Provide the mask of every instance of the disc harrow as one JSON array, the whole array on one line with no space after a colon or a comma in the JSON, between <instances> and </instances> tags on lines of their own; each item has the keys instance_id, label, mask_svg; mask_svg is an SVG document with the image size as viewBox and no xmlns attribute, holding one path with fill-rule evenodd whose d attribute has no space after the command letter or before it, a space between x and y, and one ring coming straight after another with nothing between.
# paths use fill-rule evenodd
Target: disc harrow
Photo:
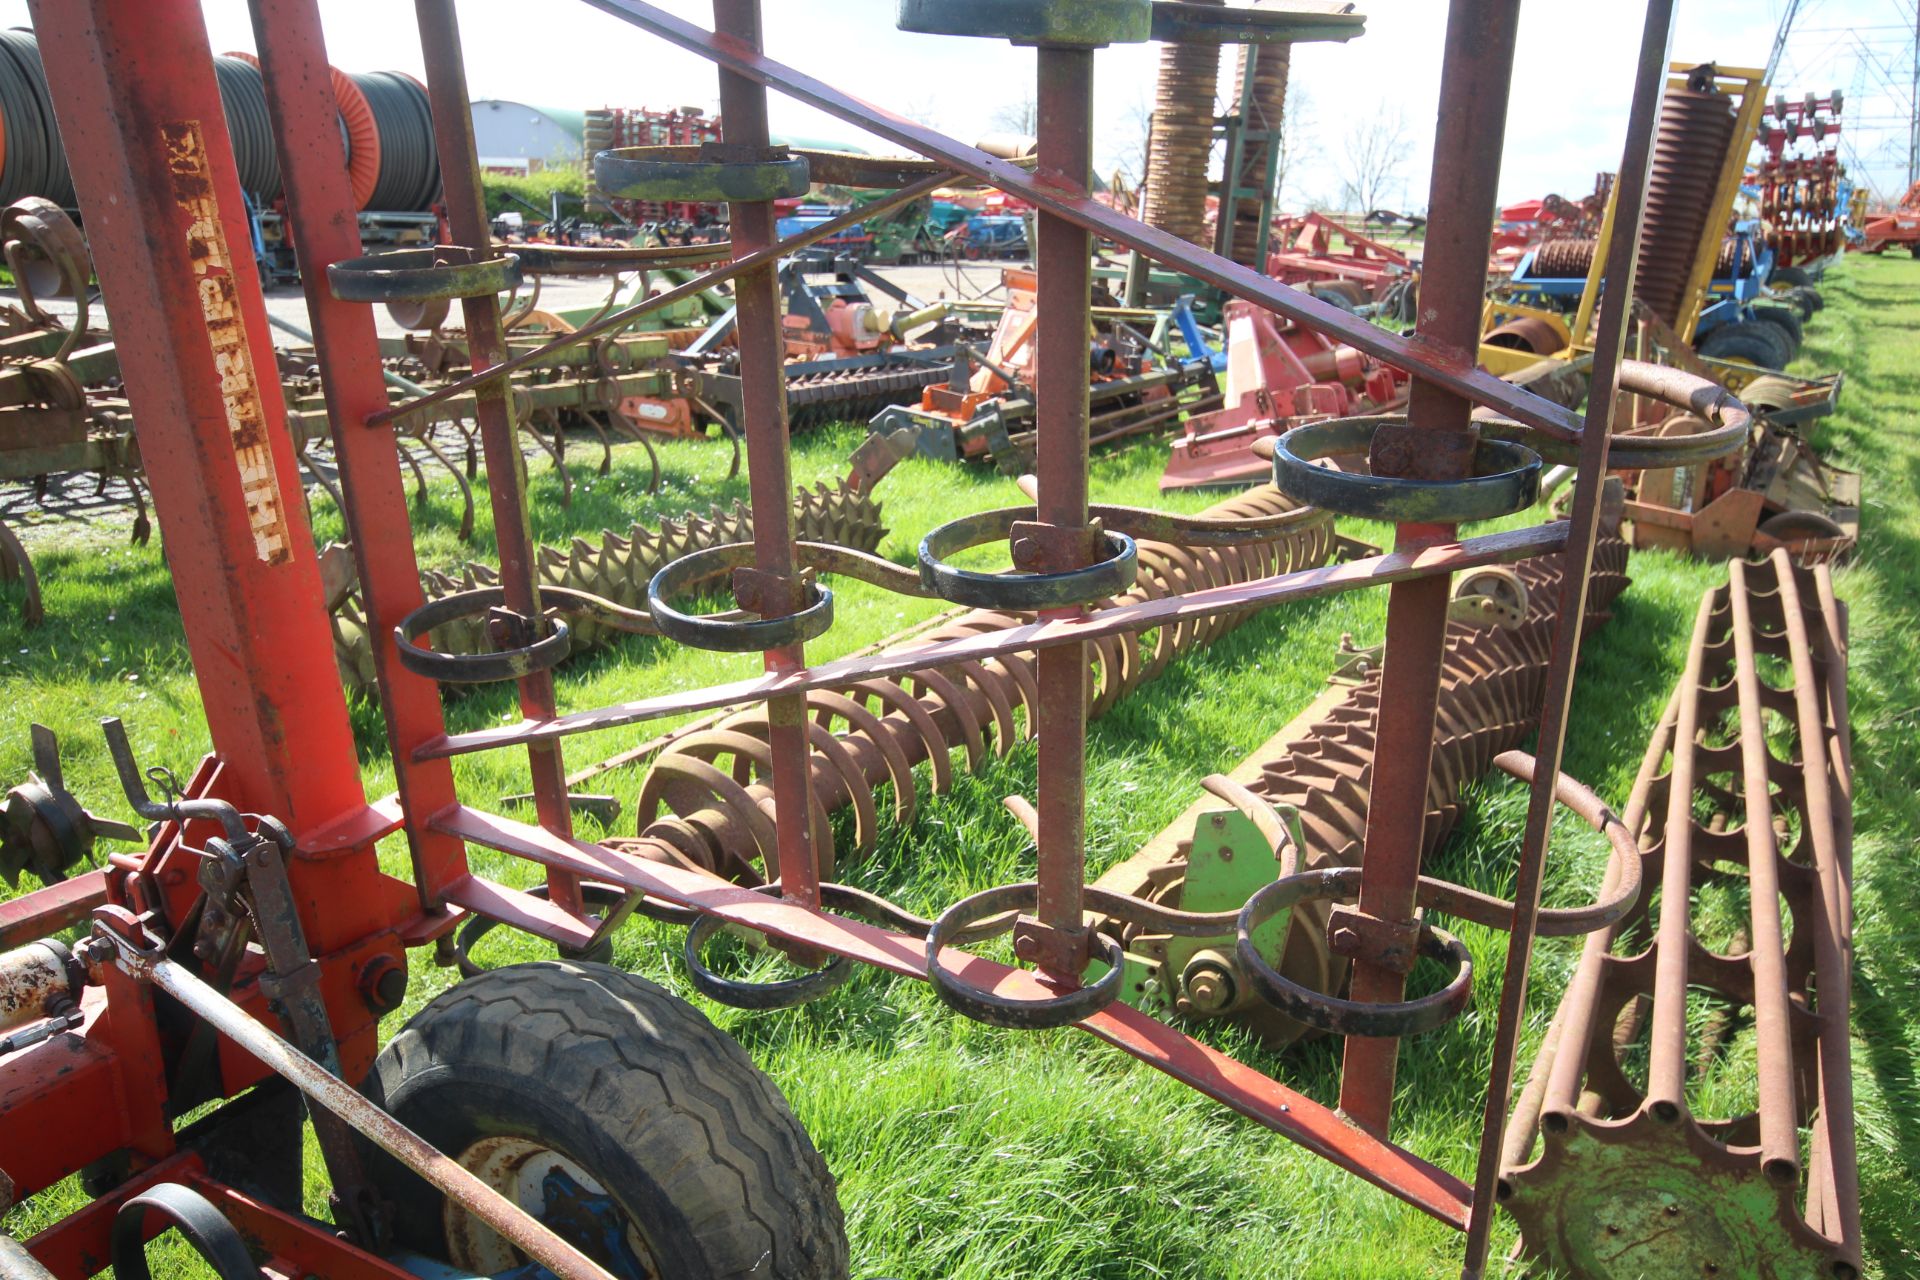
<instances>
[{"instance_id":1,"label":"disc harrow","mask_svg":"<svg viewBox=\"0 0 1920 1280\"><path fill-rule=\"evenodd\" d=\"M1590 935L1509 1125L1497 1195L1521 1226L1527 1250L1556 1270L1578 1275L1800 1275L1852 1280L1860 1274L1860 1231L1848 1019L1851 976L1851 797L1846 618L1826 566L1801 568L1781 549L1763 562L1732 561L1727 582L1701 599L1685 673L1652 737L1624 817L1641 850L1640 890L1632 909L1611 928ZM1754 1082L1730 1109L1712 1080Z\"/></svg>"},{"instance_id":2,"label":"disc harrow","mask_svg":"<svg viewBox=\"0 0 1920 1280\"><path fill-rule=\"evenodd\" d=\"M951 750L964 747L968 769L976 769L1031 737L1039 693L1034 655L1023 653L809 693L808 697L812 834L824 879L833 875L830 813L851 805L855 814L855 849L864 854L873 848L880 826L873 793L891 782L895 823L911 822L917 804L912 766L927 762L936 796L952 788ZM768 710L757 707L721 718L675 740L654 762L639 792L637 852L658 852L663 841L692 865L750 885L764 882L773 863L773 826L764 809L769 795ZM1324 564L1335 546L1331 516L1303 510L1303 520L1258 544L1220 548L1192 548L1140 540L1138 580L1115 604L1128 604L1240 583ZM1205 646L1247 618L1244 613L1214 615L1141 633L1103 638L1089 646L1088 708L1097 718L1188 651ZM914 646L994 631L1032 621L1034 615L978 608L910 637ZM1271 486L1262 486L1209 508L1211 518L1249 520L1300 509Z\"/></svg>"},{"instance_id":3,"label":"disc harrow","mask_svg":"<svg viewBox=\"0 0 1920 1280\"><path fill-rule=\"evenodd\" d=\"M732 506L662 521L657 530L635 522L624 536L605 529L595 542L576 536L566 548L543 544L536 551L541 586L586 592L634 610L645 609L648 582L662 567L693 552L752 539L753 517L747 505L737 499ZM872 553L886 534L880 503L861 485L845 478L830 488L824 482L794 490L794 536L803 541L832 543ZM329 593L336 660L343 679L355 692L371 692L374 686L373 656L364 608L354 581L347 575ZM455 573L426 570L420 575L429 601L500 584L497 569L471 562ZM495 651L484 618L473 617L444 624L431 632L432 649L442 653L475 654ZM582 617L571 628L575 650L608 644L621 633ZM350 560L342 553L329 558L350 576Z\"/></svg>"}]
</instances>

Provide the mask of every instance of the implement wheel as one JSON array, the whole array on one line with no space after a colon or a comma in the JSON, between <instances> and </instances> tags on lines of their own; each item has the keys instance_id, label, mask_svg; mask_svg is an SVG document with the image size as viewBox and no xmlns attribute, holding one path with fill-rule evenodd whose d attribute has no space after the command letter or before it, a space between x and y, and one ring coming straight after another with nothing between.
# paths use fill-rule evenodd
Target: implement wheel
<instances>
[{"instance_id":1,"label":"implement wheel","mask_svg":"<svg viewBox=\"0 0 1920 1280\"><path fill-rule=\"evenodd\" d=\"M776 1088L740 1047L690 1005L638 976L597 964L546 962L489 970L441 995L412 1019L380 1053L365 1092L397 1118L623 1280L845 1280L849 1266L843 1219L831 1174ZM527 1261L487 1226L390 1158L369 1147L369 1173L392 1203L395 1243L477 1274L496 1274Z\"/></svg>"},{"instance_id":2,"label":"implement wheel","mask_svg":"<svg viewBox=\"0 0 1920 1280\"><path fill-rule=\"evenodd\" d=\"M1791 361L1788 335L1777 326L1759 321L1740 321L1721 325L1711 330L1700 343L1698 349L1701 355L1745 363L1766 369L1781 370Z\"/></svg>"}]
</instances>

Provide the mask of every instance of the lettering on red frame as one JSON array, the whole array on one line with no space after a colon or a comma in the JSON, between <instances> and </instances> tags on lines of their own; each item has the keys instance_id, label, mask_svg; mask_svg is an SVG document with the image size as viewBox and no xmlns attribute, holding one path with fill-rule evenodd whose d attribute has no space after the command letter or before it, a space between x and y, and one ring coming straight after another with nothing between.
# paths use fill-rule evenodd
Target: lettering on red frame
<instances>
[{"instance_id":1,"label":"lettering on red frame","mask_svg":"<svg viewBox=\"0 0 1920 1280\"><path fill-rule=\"evenodd\" d=\"M260 561L273 565L291 560L291 543L268 432L264 407L239 306L237 288L199 121L179 121L161 125L175 201L191 218L186 234L215 368L220 377L226 417L240 479L245 512Z\"/></svg>"}]
</instances>

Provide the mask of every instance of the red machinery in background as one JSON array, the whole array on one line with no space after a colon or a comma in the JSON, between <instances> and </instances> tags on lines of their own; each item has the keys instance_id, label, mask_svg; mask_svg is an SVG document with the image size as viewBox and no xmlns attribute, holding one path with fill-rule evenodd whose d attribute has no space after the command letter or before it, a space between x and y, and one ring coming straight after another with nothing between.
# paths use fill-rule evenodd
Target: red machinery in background
<instances>
[{"instance_id":1,"label":"red machinery in background","mask_svg":"<svg viewBox=\"0 0 1920 1280\"><path fill-rule=\"evenodd\" d=\"M1759 189L1759 209L1765 242L1775 252L1774 272L1816 264L1844 252L1847 242L1846 171L1837 154L1843 97L1837 90L1822 98L1810 92L1801 99L1788 101L1782 94L1766 105L1765 116L1757 128L1756 141L1765 155L1747 171L1746 183ZM1788 150L1803 140L1812 143L1812 151L1790 154Z\"/></svg>"},{"instance_id":2,"label":"red machinery in background","mask_svg":"<svg viewBox=\"0 0 1920 1280\"><path fill-rule=\"evenodd\" d=\"M1324 335L1248 302L1232 301L1223 310L1227 362L1223 407L1213 412L1188 416L1185 433L1174 441L1160 485L1161 490L1254 484L1270 469L1270 453L1255 452L1259 441L1271 442L1300 423L1321 418L1387 413L1406 404L1409 381L1407 375L1351 346L1337 344Z\"/></svg>"},{"instance_id":3,"label":"red machinery in background","mask_svg":"<svg viewBox=\"0 0 1920 1280\"><path fill-rule=\"evenodd\" d=\"M1275 217L1266 273L1277 281L1307 290L1351 309L1380 299L1390 286L1407 278L1414 269L1407 254L1315 211L1299 215L1283 215Z\"/></svg>"},{"instance_id":4,"label":"red machinery in background","mask_svg":"<svg viewBox=\"0 0 1920 1280\"><path fill-rule=\"evenodd\" d=\"M1860 251L1880 254L1890 247L1905 247L1916 257L1920 257L1920 182L1916 182L1905 194L1892 211L1871 217L1862 228L1864 234Z\"/></svg>"}]
</instances>

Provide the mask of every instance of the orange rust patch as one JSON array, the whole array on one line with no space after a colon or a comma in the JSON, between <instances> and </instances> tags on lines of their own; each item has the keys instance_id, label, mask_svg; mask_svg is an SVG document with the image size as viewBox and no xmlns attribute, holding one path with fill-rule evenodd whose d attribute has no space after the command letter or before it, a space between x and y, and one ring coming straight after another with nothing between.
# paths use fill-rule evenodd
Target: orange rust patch
<instances>
[{"instance_id":1,"label":"orange rust patch","mask_svg":"<svg viewBox=\"0 0 1920 1280\"><path fill-rule=\"evenodd\" d=\"M180 121L161 125L175 201L188 215L187 242L198 283L198 293L216 373L219 377L248 522L259 560L272 565L291 560L291 540L274 464L264 408L239 305L237 286L198 121Z\"/></svg>"}]
</instances>

